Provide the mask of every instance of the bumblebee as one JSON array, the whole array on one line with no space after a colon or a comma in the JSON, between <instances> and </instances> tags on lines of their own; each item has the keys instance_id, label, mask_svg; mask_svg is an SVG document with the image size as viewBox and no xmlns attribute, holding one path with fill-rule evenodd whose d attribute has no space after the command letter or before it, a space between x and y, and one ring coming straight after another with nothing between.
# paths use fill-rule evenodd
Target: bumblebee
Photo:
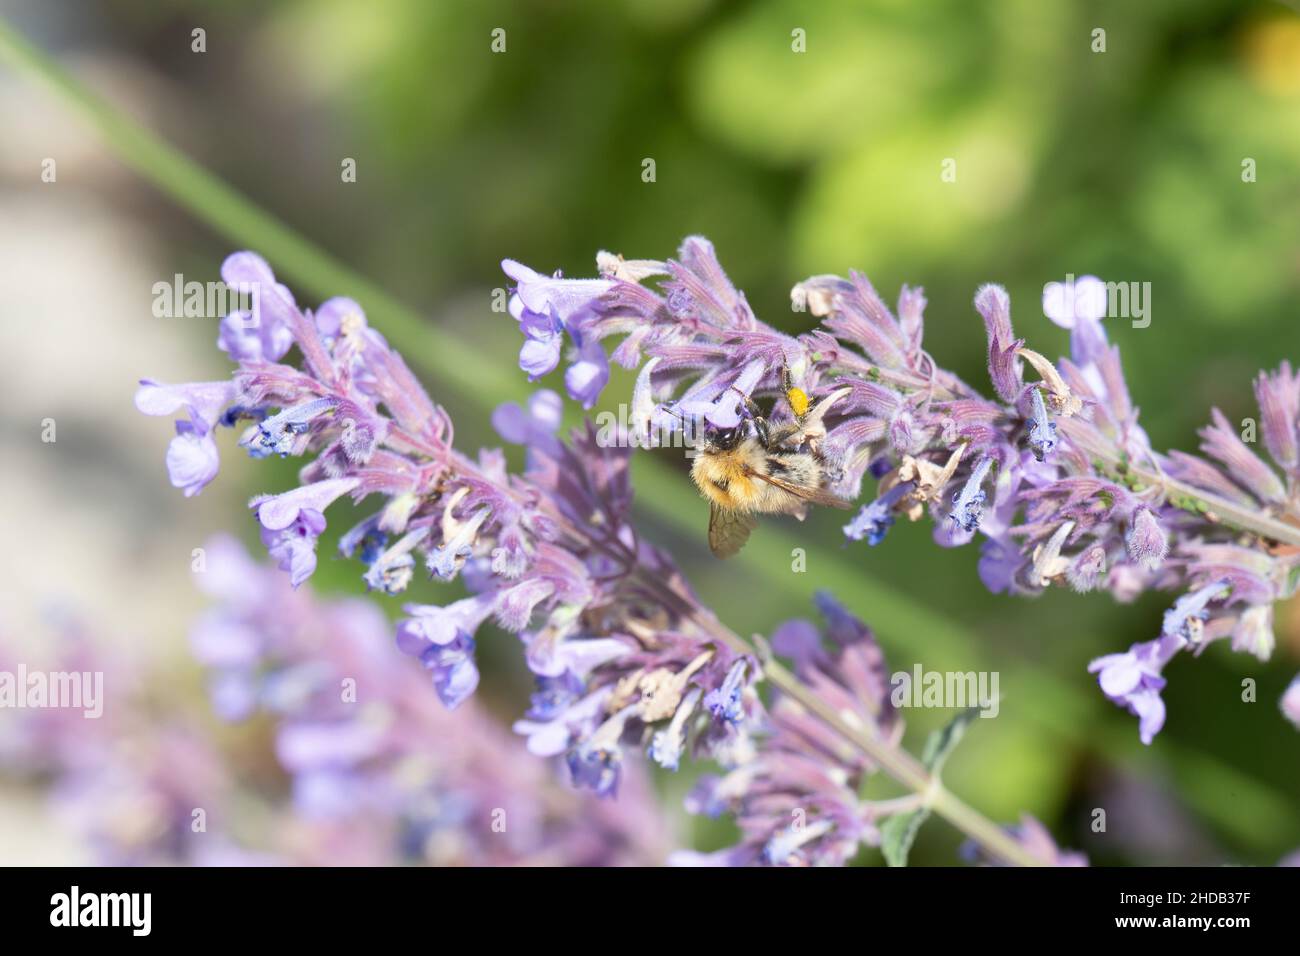
<instances>
[{"instance_id":1,"label":"bumblebee","mask_svg":"<svg viewBox=\"0 0 1300 956\"><path fill-rule=\"evenodd\" d=\"M750 397L740 396L750 417L735 428L721 429L706 427L702 444L692 466L691 478L710 503L708 542L715 557L728 558L741 550L757 522L756 515L765 513L804 516L809 504L849 509L853 505L823 489L825 463L820 450L820 439L825 433L822 418L834 403L849 392L848 387L831 393L814 403L794 383L788 367L782 374L783 395L793 415L793 421L773 427Z\"/></svg>"}]
</instances>

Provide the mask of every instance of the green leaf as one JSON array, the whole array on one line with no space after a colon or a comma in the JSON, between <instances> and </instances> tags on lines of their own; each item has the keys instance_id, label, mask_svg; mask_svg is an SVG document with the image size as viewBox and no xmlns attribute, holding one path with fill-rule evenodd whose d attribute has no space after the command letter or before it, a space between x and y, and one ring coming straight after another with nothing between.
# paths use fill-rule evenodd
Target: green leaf
<instances>
[{"instance_id":1,"label":"green leaf","mask_svg":"<svg viewBox=\"0 0 1300 956\"><path fill-rule=\"evenodd\" d=\"M881 849L887 865L891 867L905 867L910 849L921 826L930 815L929 808L923 808L890 816L881 827Z\"/></svg>"},{"instance_id":2,"label":"green leaf","mask_svg":"<svg viewBox=\"0 0 1300 956\"><path fill-rule=\"evenodd\" d=\"M979 715L981 709L973 707L964 710L960 713L942 729L931 734L927 740L922 755L922 761L931 772L937 776L940 772L943 764L963 737L969 724Z\"/></svg>"}]
</instances>

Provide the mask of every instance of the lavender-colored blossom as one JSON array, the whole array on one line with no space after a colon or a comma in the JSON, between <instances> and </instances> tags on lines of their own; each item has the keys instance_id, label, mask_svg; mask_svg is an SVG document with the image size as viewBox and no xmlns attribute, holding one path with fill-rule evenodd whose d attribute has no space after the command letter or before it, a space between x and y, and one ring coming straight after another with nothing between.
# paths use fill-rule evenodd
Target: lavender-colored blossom
<instances>
[{"instance_id":1,"label":"lavender-colored blossom","mask_svg":"<svg viewBox=\"0 0 1300 956\"><path fill-rule=\"evenodd\" d=\"M902 497L912 492L914 486L908 482L896 485L869 504L864 506L849 524L844 526L844 534L852 540L867 540L869 545L874 547L883 541L889 528L895 523L893 508Z\"/></svg>"},{"instance_id":2,"label":"lavender-colored blossom","mask_svg":"<svg viewBox=\"0 0 1300 956\"><path fill-rule=\"evenodd\" d=\"M1162 675L1162 670L1170 660L1187 645L1186 639L1177 634L1167 634L1155 640L1133 645L1128 652L1103 656L1092 661L1088 666L1089 672L1098 674L1099 685L1108 698L1118 705L1126 708L1139 718L1139 732L1142 742L1149 745L1164 724L1166 712L1160 693L1166 682Z\"/></svg>"},{"instance_id":3,"label":"lavender-colored blossom","mask_svg":"<svg viewBox=\"0 0 1300 956\"><path fill-rule=\"evenodd\" d=\"M1135 564L1149 571L1156 571L1166 558L1168 551L1167 537L1158 520L1149 508L1140 507L1134 512L1125 541L1129 556Z\"/></svg>"},{"instance_id":4,"label":"lavender-colored blossom","mask_svg":"<svg viewBox=\"0 0 1300 956\"><path fill-rule=\"evenodd\" d=\"M1044 402L1042 389L1036 388L1032 390L1033 416L1027 422L1029 433L1028 442L1036 459L1041 463L1055 450L1058 442L1056 425L1051 420Z\"/></svg>"},{"instance_id":5,"label":"lavender-colored blossom","mask_svg":"<svg viewBox=\"0 0 1300 956\"><path fill-rule=\"evenodd\" d=\"M986 496L982 484L992 463L992 458L984 457L972 470L961 490L954 498L950 517L964 532L972 532L978 529Z\"/></svg>"}]
</instances>

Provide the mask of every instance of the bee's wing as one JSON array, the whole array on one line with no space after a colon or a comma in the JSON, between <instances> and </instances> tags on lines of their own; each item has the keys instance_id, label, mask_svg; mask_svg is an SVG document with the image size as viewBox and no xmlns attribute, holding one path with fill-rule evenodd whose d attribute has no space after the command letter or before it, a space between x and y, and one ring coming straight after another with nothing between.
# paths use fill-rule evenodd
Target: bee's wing
<instances>
[{"instance_id":1,"label":"bee's wing","mask_svg":"<svg viewBox=\"0 0 1300 956\"><path fill-rule=\"evenodd\" d=\"M747 471L748 475L766 482L800 499L814 504L844 509L850 509L854 507L852 503L819 488L801 486L777 477L767 474L760 473L751 469Z\"/></svg>"},{"instance_id":2,"label":"bee's wing","mask_svg":"<svg viewBox=\"0 0 1300 956\"><path fill-rule=\"evenodd\" d=\"M708 536L709 546L714 555L720 558L730 557L739 552L746 542L753 528L757 526L757 520L749 513L723 509L711 503Z\"/></svg>"}]
</instances>

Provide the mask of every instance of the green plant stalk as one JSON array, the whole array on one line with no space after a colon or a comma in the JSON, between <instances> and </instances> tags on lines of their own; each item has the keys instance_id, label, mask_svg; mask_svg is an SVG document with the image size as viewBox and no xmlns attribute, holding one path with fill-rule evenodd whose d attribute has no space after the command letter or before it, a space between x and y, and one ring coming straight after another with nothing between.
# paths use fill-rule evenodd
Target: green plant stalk
<instances>
[{"instance_id":1,"label":"green plant stalk","mask_svg":"<svg viewBox=\"0 0 1300 956\"><path fill-rule=\"evenodd\" d=\"M430 371L438 382L473 396L488 393L501 397L518 397L525 391L514 369L480 361L478 351L426 324L408 307L261 209L76 80L52 58L27 41L0 16L0 58L43 85L98 132L108 147L146 179L214 230L269 257L280 271L319 295L346 295L364 302L368 312L412 362ZM874 626L895 644L922 645L928 655L968 657L978 645L973 636L945 616L857 573L851 574L836 561L809 548L808 560L817 562L823 585L850 598L850 603L870 607ZM1194 792L1222 780L1253 807L1255 820L1286 818L1291 803L1255 780L1208 756L1166 742L1165 749L1176 757ZM681 505L685 496L676 478L652 460L637 462L638 508L680 534L698 534L697 514ZM1089 697L1053 676L1028 669L1024 672L1045 687L1040 697L1052 705L1035 707L1036 717L1065 744L1086 743L1077 715L1095 710ZM739 565L781 591L791 591L788 581L770 575L772 555L790 553L794 538L774 527L737 558ZM1257 846L1264 846L1265 823L1253 827L1230 807L1202 802L1201 810L1224 829ZM1091 742L1128 750L1129 736L1112 730ZM1131 754L1119 760L1134 765L1138 759ZM433 354L441 359L435 369L428 359Z\"/></svg>"}]
</instances>

